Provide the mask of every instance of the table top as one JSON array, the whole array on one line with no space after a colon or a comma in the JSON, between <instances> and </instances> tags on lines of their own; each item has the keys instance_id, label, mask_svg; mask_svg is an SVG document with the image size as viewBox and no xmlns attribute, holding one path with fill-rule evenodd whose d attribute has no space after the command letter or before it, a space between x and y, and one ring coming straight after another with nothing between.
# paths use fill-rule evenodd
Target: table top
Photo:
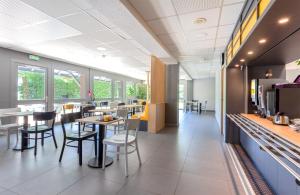
<instances>
[{"instance_id":1,"label":"table top","mask_svg":"<svg viewBox=\"0 0 300 195\"><path fill-rule=\"evenodd\" d=\"M277 125L273 124L273 122L269 120L264 118L260 118L260 117L254 114L243 114L241 115L266 128L267 129L272 132L288 141L300 147L300 133L294 130L288 126Z\"/></svg>"},{"instance_id":2,"label":"table top","mask_svg":"<svg viewBox=\"0 0 300 195\"><path fill-rule=\"evenodd\" d=\"M93 110L89 110L89 112L95 112L93 113L98 112L106 113L111 112L116 112L117 110L118 109L114 109L102 108L97 108Z\"/></svg>"},{"instance_id":3,"label":"table top","mask_svg":"<svg viewBox=\"0 0 300 195\"><path fill-rule=\"evenodd\" d=\"M0 117L4 117L15 116L28 116L33 115L33 112L31 111L25 111L21 112L9 112L0 114Z\"/></svg>"},{"instance_id":4,"label":"table top","mask_svg":"<svg viewBox=\"0 0 300 195\"><path fill-rule=\"evenodd\" d=\"M102 121L99 120L99 116L91 116L93 117L88 117L75 120L77 121L75 122L87 123L91 123L101 125L105 125L103 126L109 125L116 122L123 120L122 118L117 119L110 121L106 122Z\"/></svg>"},{"instance_id":5,"label":"table top","mask_svg":"<svg viewBox=\"0 0 300 195\"><path fill-rule=\"evenodd\" d=\"M128 104L130 105L118 106L120 107L131 108L140 107L143 105L138 104L134 105L136 104Z\"/></svg>"}]
</instances>

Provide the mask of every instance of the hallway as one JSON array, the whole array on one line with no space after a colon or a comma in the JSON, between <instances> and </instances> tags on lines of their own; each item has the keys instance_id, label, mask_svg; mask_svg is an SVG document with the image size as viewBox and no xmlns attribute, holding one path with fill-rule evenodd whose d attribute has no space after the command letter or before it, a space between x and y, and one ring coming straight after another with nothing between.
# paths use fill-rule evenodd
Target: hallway
<instances>
[{"instance_id":1,"label":"hallway","mask_svg":"<svg viewBox=\"0 0 300 195\"><path fill-rule=\"evenodd\" d=\"M118 163L115 159L114 164L104 171L90 168L86 165L89 158L93 154L92 145L90 142L84 144L84 162L82 167L78 166L76 151L73 149L67 149L61 165L58 162L58 156L60 151L60 147L56 151L51 143L46 143L44 148L39 147L36 160L33 155L33 150L22 152L24 153L1 149L0 154L0 195L17 194L37 194L41 195L60 194L102 194L106 195L113 194L145 195L150 194L159 194L163 195L174 194L182 195L217 194L238 194L236 189L240 189L239 185L233 183L224 153L222 147L222 137L219 132L213 113L198 115L194 113L182 114L179 130L172 128L167 128L159 134L140 133L139 141L143 164L140 169L135 153L129 156L129 176L127 180L124 176L123 159L122 157ZM4 137L0 137L0 148L5 148L5 141ZM57 137L60 138L58 143L61 147L61 137L60 128L57 128Z\"/></svg>"}]
</instances>

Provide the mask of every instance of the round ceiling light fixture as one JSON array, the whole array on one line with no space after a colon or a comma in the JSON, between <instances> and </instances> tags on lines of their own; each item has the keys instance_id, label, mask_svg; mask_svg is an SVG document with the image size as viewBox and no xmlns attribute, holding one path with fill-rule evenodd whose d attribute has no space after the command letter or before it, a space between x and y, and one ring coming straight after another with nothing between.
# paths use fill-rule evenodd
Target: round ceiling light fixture
<instances>
[{"instance_id":1,"label":"round ceiling light fixture","mask_svg":"<svg viewBox=\"0 0 300 195\"><path fill-rule=\"evenodd\" d=\"M245 62L245 59L240 59L240 62Z\"/></svg>"},{"instance_id":2,"label":"round ceiling light fixture","mask_svg":"<svg viewBox=\"0 0 300 195\"><path fill-rule=\"evenodd\" d=\"M101 51L105 51L107 49L103 47L97 47L97 50Z\"/></svg>"},{"instance_id":3,"label":"round ceiling light fixture","mask_svg":"<svg viewBox=\"0 0 300 195\"><path fill-rule=\"evenodd\" d=\"M200 18L196 18L193 22L195 24L203 24L207 22L207 19L202 17L198 17Z\"/></svg>"}]
</instances>

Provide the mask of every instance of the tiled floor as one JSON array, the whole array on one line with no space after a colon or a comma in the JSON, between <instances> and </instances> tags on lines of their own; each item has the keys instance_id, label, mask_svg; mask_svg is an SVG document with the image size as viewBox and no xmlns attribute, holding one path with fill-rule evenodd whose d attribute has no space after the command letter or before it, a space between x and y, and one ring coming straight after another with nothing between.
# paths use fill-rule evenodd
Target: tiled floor
<instances>
[{"instance_id":1,"label":"tiled floor","mask_svg":"<svg viewBox=\"0 0 300 195\"><path fill-rule=\"evenodd\" d=\"M139 168L136 153L130 155L129 162L129 169L130 177L124 178L124 161L122 157L119 161L115 160L113 165L107 168L104 172L98 169L92 169L87 166L87 161L93 154L93 146L91 141L84 144L84 163L81 168L78 164L77 154L75 149L67 148L62 163L58 163L60 148L55 149L51 139L46 142L44 148L39 147L37 157L33 157L33 150L29 150L22 153L10 150L6 150L6 141L5 137L0 137L0 195L12 195L16 194L33 195L63 194L82 195L91 195L95 194L100 195L120 194L137 195L151 195L158 194L165 195L174 194L178 195L221 194L238 194L238 189L240 189L240 184L233 181L228 166L222 146L222 138L219 132L217 124L212 113L204 114L200 116L194 113L184 114L181 113L180 128L167 128L158 134L139 133L139 139L140 147L143 164ZM61 141L62 135L59 128L56 128L59 146L61 146Z\"/></svg>"}]
</instances>

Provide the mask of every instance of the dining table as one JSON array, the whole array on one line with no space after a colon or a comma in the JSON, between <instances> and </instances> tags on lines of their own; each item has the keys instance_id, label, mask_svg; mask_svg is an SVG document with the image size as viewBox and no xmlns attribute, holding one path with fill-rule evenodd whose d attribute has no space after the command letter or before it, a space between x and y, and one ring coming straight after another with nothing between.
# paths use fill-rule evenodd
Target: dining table
<instances>
[{"instance_id":1,"label":"dining table","mask_svg":"<svg viewBox=\"0 0 300 195\"><path fill-rule=\"evenodd\" d=\"M103 139L105 138L105 134L106 126L112 124L112 123L116 123L124 119L122 118L114 118L114 120L109 121L105 122L102 118L101 121L99 116L92 116L90 117L89 117L78 119L75 121L82 123L86 123L93 124L93 131L97 130L96 129L96 125L100 126L99 127L98 138L98 152L96 157L91 158L88 162L88 166L94 168L102 168L103 154ZM113 158L106 156L105 166L110 166L113 162Z\"/></svg>"},{"instance_id":2,"label":"dining table","mask_svg":"<svg viewBox=\"0 0 300 195\"><path fill-rule=\"evenodd\" d=\"M88 111L88 112L93 113L103 113L103 114L116 112L118 110L115 108L103 108L99 107L101 108L96 108Z\"/></svg>"},{"instance_id":3,"label":"dining table","mask_svg":"<svg viewBox=\"0 0 300 195\"><path fill-rule=\"evenodd\" d=\"M18 144L12 149L16 151L21 151L33 148L34 146L30 144L30 142L28 138L29 134L25 132L27 130L29 126L28 119L29 116L33 115L33 111L22 111L18 112L12 112L2 113L0 117L23 117L23 130L21 134L21 145Z\"/></svg>"},{"instance_id":4,"label":"dining table","mask_svg":"<svg viewBox=\"0 0 300 195\"><path fill-rule=\"evenodd\" d=\"M128 109L132 109L132 115L134 115L136 111L136 108L142 107L144 105L136 104L127 104L119 107L124 107Z\"/></svg>"}]
</instances>

